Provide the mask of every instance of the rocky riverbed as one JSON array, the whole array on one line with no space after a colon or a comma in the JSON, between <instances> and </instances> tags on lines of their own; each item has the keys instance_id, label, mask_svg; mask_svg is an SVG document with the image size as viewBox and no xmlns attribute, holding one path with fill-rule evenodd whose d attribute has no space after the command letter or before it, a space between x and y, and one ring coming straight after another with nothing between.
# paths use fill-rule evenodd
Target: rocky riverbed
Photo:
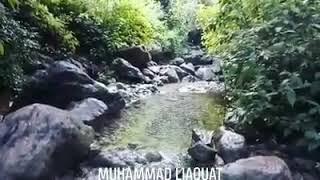
<instances>
[{"instance_id":1,"label":"rocky riverbed","mask_svg":"<svg viewBox=\"0 0 320 180\"><path fill-rule=\"evenodd\" d=\"M112 65L117 77L105 83L101 83L89 75L87 67L73 59L59 60L45 64L30 77L22 91L13 102L9 112L5 114L0 124L0 179L11 180L38 180L47 179L70 180L93 180L98 178L98 168L111 167L146 167L169 168L174 169L178 167L223 167L222 177L227 180L316 180L320 172L319 164L308 157L302 152L296 153L298 149L275 143L264 142L249 144L244 136L233 131L228 127L223 127L225 113L224 102L225 87L219 60L206 55L201 50L196 49L181 58L176 58L166 63L151 61L152 57L146 50L140 47L134 47L122 51L119 58L115 59Z\"/></svg>"}]
</instances>

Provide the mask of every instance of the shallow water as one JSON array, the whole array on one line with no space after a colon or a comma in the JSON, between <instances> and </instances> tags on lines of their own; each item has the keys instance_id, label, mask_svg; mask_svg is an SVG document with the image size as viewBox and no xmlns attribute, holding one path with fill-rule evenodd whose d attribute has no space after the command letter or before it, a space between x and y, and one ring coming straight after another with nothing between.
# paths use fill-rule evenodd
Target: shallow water
<instances>
[{"instance_id":1,"label":"shallow water","mask_svg":"<svg viewBox=\"0 0 320 180\"><path fill-rule=\"evenodd\" d=\"M191 129L200 127L210 130L215 130L221 125L224 114L224 109L217 97L204 93L194 93L180 92L177 90L186 85L187 84L171 84L160 88L160 93L151 96L141 100L139 103L123 111L120 116L110 121L109 126L104 129L100 138L96 145L109 149L121 147L128 147L129 144L134 145L138 145L139 148L143 149L174 153L186 152L186 149L190 146L191 140Z\"/></svg>"}]
</instances>

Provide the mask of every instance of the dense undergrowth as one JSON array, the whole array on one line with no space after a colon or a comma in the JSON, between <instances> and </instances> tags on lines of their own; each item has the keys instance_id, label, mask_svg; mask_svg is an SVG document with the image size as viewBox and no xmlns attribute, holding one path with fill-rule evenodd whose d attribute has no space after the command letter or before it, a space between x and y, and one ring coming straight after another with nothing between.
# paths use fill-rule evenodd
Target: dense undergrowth
<instances>
[{"instance_id":1,"label":"dense undergrowth","mask_svg":"<svg viewBox=\"0 0 320 180\"><path fill-rule=\"evenodd\" d=\"M205 32L204 38L205 44L211 52L218 52L225 55L224 68L229 90L229 96L234 113L233 114L239 121L236 125L236 129L246 131L254 129L260 134L274 135L277 140L284 140L288 143L293 139L297 140L303 138L310 149L317 149L320 145L320 52L320 2L311 0L300 1L290 0L220 0L216 5L203 8L200 13L199 20Z\"/></svg>"}]
</instances>

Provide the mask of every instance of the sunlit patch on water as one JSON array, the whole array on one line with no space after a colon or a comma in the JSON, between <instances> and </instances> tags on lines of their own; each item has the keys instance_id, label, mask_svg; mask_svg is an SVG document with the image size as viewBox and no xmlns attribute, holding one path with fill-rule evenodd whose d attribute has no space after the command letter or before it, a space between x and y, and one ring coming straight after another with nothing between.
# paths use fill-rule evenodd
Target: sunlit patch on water
<instances>
[{"instance_id":1,"label":"sunlit patch on water","mask_svg":"<svg viewBox=\"0 0 320 180\"><path fill-rule=\"evenodd\" d=\"M145 149L156 150L164 152L186 152L186 149L190 146L191 140L191 129L200 127L215 131L221 124L224 116L224 109L222 104L220 104L217 98L204 93L187 93L179 92L178 89L181 88L182 84L171 84L160 89L160 93L141 100L140 104L137 105L125 110L118 119L114 120L116 125L106 128L103 136L99 139L99 144L107 148L126 147L129 145L136 145L141 148Z\"/></svg>"}]
</instances>

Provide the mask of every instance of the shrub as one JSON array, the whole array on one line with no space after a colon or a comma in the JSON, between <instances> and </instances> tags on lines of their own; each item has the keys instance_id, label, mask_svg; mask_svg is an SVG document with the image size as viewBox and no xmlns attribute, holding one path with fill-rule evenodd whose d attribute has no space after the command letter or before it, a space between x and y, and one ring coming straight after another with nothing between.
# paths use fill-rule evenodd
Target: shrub
<instances>
[{"instance_id":1,"label":"shrub","mask_svg":"<svg viewBox=\"0 0 320 180\"><path fill-rule=\"evenodd\" d=\"M29 31L18 22L13 19L10 15L5 14L0 17L0 38L2 42L3 49L5 49L2 54L4 55L0 57L0 91L5 90L3 89L10 90L16 92L20 90L22 83L24 79L24 68L28 66L32 63L34 59L34 55L40 48L40 44L35 40L38 39L38 35L35 33Z\"/></svg>"}]
</instances>

